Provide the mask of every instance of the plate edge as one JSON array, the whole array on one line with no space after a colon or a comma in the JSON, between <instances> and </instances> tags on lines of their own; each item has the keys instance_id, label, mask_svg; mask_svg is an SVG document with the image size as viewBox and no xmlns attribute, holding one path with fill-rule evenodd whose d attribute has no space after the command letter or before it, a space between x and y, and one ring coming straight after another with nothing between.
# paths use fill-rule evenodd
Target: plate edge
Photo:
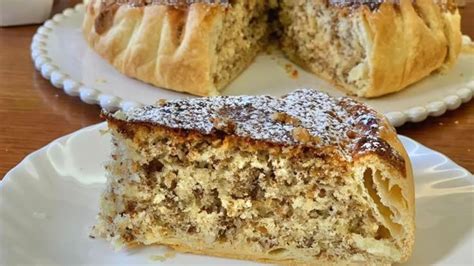
<instances>
[{"instance_id":1,"label":"plate edge","mask_svg":"<svg viewBox=\"0 0 474 266\"><path fill-rule=\"evenodd\" d=\"M6 182L10 179L13 172L17 171L18 168L27 161L31 160L30 159L38 154L47 150L54 144L59 142L66 141L71 137L74 135L79 134L85 131L92 131L98 129L107 127L106 126L106 122L99 122L101 123L94 124L80 129L70 133L57 138L53 140L44 146L32 152L27 155L17 164L14 167L7 171L3 178L0 181L0 190L5 188L4 187Z\"/></svg>"}]
</instances>

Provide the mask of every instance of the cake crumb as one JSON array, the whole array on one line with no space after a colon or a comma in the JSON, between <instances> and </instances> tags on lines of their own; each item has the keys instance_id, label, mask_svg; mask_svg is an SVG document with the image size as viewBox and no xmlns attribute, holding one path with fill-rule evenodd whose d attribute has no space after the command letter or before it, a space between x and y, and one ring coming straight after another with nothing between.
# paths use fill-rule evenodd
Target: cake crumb
<instances>
[{"instance_id":1,"label":"cake crumb","mask_svg":"<svg viewBox=\"0 0 474 266\"><path fill-rule=\"evenodd\" d=\"M265 52L267 55L271 55L272 56L276 54L274 53L276 53L278 49L276 45L268 45L265 50ZM273 57L272 59L274 59Z\"/></svg>"},{"instance_id":2,"label":"cake crumb","mask_svg":"<svg viewBox=\"0 0 474 266\"><path fill-rule=\"evenodd\" d=\"M103 83L101 84L107 83L107 80L103 79L99 79L101 78L97 79L96 78L96 83Z\"/></svg>"},{"instance_id":3,"label":"cake crumb","mask_svg":"<svg viewBox=\"0 0 474 266\"><path fill-rule=\"evenodd\" d=\"M101 136L102 136L106 135L109 131L108 127L107 129L100 129L99 132Z\"/></svg>"},{"instance_id":4,"label":"cake crumb","mask_svg":"<svg viewBox=\"0 0 474 266\"><path fill-rule=\"evenodd\" d=\"M285 63L285 69L286 73L291 77L289 78L296 79L297 79L299 75L299 73L297 69L291 64L287 63L286 65Z\"/></svg>"},{"instance_id":5,"label":"cake crumb","mask_svg":"<svg viewBox=\"0 0 474 266\"><path fill-rule=\"evenodd\" d=\"M317 136L315 136L311 134L308 130L308 129L301 127L295 127L292 131L293 138L298 141L302 143L309 144L311 143L314 144L318 143L322 140Z\"/></svg>"},{"instance_id":6,"label":"cake crumb","mask_svg":"<svg viewBox=\"0 0 474 266\"><path fill-rule=\"evenodd\" d=\"M155 104L156 106L160 106L160 107L164 106L167 102L167 100L165 99L159 99Z\"/></svg>"},{"instance_id":7,"label":"cake crumb","mask_svg":"<svg viewBox=\"0 0 474 266\"><path fill-rule=\"evenodd\" d=\"M443 126L445 124L443 122L439 122L438 124L439 126Z\"/></svg>"},{"instance_id":8,"label":"cake crumb","mask_svg":"<svg viewBox=\"0 0 474 266\"><path fill-rule=\"evenodd\" d=\"M276 112L272 114L272 119L277 122L291 125L296 126L296 127L301 125L301 121L295 117L283 112Z\"/></svg>"},{"instance_id":9,"label":"cake crumb","mask_svg":"<svg viewBox=\"0 0 474 266\"><path fill-rule=\"evenodd\" d=\"M170 250L164 253L166 254L163 255L154 255L150 256L150 259L153 261L158 261L163 262L167 260L168 259L174 258L176 255L176 251L174 250Z\"/></svg>"},{"instance_id":10,"label":"cake crumb","mask_svg":"<svg viewBox=\"0 0 474 266\"><path fill-rule=\"evenodd\" d=\"M299 74L298 71L299 70L294 69L291 73L291 78L296 79L297 79Z\"/></svg>"},{"instance_id":11,"label":"cake crumb","mask_svg":"<svg viewBox=\"0 0 474 266\"><path fill-rule=\"evenodd\" d=\"M307 143L310 142L311 138L311 135L307 129L301 127L297 127L293 129L293 135L294 139L303 143Z\"/></svg>"},{"instance_id":12,"label":"cake crumb","mask_svg":"<svg viewBox=\"0 0 474 266\"><path fill-rule=\"evenodd\" d=\"M174 250L170 250L168 251L164 254L165 258L173 258L175 257L177 252Z\"/></svg>"},{"instance_id":13,"label":"cake crumb","mask_svg":"<svg viewBox=\"0 0 474 266\"><path fill-rule=\"evenodd\" d=\"M224 118L211 118L210 121L212 122L215 129L222 131L226 133L231 134L235 132L236 126L235 122L232 121L232 120Z\"/></svg>"},{"instance_id":14,"label":"cake crumb","mask_svg":"<svg viewBox=\"0 0 474 266\"><path fill-rule=\"evenodd\" d=\"M150 260L154 261L158 261L163 262L167 259L163 256L161 255L152 255L154 256L150 256Z\"/></svg>"},{"instance_id":15,"label":"cake crumb","mask_svg":"<svg viewBox=\"0 0 474 266\"><path fill-rule=\"evenodd\" d=\"M459 124L459 122L457 119L455 122L454 120L454 124L457 124L455 125Z\"/></svg>"}]
</instances>

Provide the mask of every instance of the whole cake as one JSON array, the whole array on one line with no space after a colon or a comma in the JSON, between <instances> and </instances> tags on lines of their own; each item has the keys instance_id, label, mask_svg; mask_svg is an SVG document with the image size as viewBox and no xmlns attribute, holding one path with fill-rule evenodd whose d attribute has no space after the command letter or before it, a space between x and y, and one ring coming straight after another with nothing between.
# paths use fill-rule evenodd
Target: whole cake
<instances>
[{"instance_id":1,"label":"whole cake","mask_svg":"<svg viewBox=\"0 0 474 266\"><path fill-rule=\"evenodd\" d=\"M288 58L315 74L354 95L366 97L375 97L398 91L438 70L448 69L455 63L461 48L460 17L453 0L400 0L394 1L372 0L253 0L209 1L150 1L140 0L104 1L94 0L87 5L83 29L84 36L91 47L121 72L129 76L152 84L156 86L197 95L215 95L241 73L270 41L277 41Z\"/></svg>"},{"instance_id":2,"label":"whole cake","mask_svg":"<svg viewBox=\"0 0 474 266\"><path fill-rule=\"evenodd\" d=\"M101 200L100 214L92 235L108 239L118 247L141 245L163 244L184 252L294 265L361 263L366 264L388 264L406 261L412 252L414 241L414 193L412 173L409 159L394 130L384 118L368 107L349 98L332 98L326 94L311 90L299 90L280 98L261 96L215 97L160 102L157 106L147 106L126 112L106 113L114 148L108 166L107 186Z\"/></svg>"}]
</instances>

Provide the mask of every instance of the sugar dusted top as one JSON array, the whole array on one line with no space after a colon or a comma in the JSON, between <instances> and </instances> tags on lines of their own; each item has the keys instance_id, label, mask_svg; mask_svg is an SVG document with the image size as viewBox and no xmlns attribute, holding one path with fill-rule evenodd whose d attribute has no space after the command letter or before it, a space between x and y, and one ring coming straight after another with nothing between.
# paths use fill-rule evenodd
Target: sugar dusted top
<instances>
[{"instance_id":1,"label":"sugar dusted top","mask_svg":"<svg viewBox=\"0 0 474 266\"><path fill-rule=\"evenodd\" d=\"M364 5L368 7L372 10L377 10L383 2L388 2L395 3L399 2L395 0L394 1L380 0L331 0L328 2L335 6L342 7L350 7L355 9L359 7Z\"/></svg>"},{"instance_id":2,"label":"sugar dusted top","mask_svg":"<svg viewBox=\"0 0 474 266\"><path fill-rule=\"evenodd\" d=\"M197 3L202 3L212 5L229 5L229 0L102 0L102 3L109 5L113 4L122 5L126 5L132 7L137 7L153 5L157 5L180 6L186 6Z\"/></svg>"},{"instance_id":3,"label":"sugar dusted top","mask_svg":"<svg viewBox=\"0 0 474 266\"><path fill-rule=\"evenodd\" d=\"M364 6L368 7L372 11L376 11L380 9L381 5L385 3L395 5L400 5L400 0L329 0L329 3L337 7L344 8L349 8L354 10ZM443 11L447 10L453 13L456 9L456 1L452 0L439 0L435 2L437 3ZM416 1L413 1L413 4L416 5Z\"/></svg>"},{"instance_id":4,"label":"sugar dusted top","mask_svg":"<svg viewBox=\"0 0 474 266\"><path fill-rule=\"evenodd\" d=\"M155 106L149 106L133 109L127 112L119 111L114 114L107 114L112 118L134 123L142 123L165 126L171 128L197 131L203 134L210 134L221 132L247 138L285 145L302 145L320 148L333 148L349 159L362 153L369 152L375 152L382 153L391 157L400 157L379 135L380 129L384 124L375 111L364 105L347 97L335 98L324 93L308 89L300 89L280 98L268 96L225 96L166 101L161 101Z\"/></svg>"}]
</instances>

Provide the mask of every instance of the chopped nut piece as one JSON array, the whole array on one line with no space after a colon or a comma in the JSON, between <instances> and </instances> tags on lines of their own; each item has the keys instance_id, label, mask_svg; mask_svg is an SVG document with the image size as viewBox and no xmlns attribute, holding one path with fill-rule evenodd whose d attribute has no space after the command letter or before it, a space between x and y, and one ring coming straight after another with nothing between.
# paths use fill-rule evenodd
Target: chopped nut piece
<instances>
[{"instance_id":1,"label":"chopped nut piece","mask_svg":"<svg viewBox=\"0 0 474 266\"><path fill-rule=\"evenodd\" d=\"M293 132L293 137L296 141L307 144L310 143L318 143L320 142L320 138L316 136L311 135L309 131L305 128L301 127L297 127L293 129L292 134Z\"/></svg>"},{"instance_id":2,"label":"chopped nut piece","mask_svg":"<svg viewBox=\"0 0 474 266\"><path fill-rule=\"evenodd\" d=\"M304 128L300 127L296 127L298 128L293 129L293 135L294 139L298 141L303 143L307 143L310 142L311 138L311 136L308 130Z\"/></svg>"},{"instance_id":3,"label":"chopped nut piece","mask_svg":"<svg viewBox=\"0 0 474 266\"><path fill-rule=\"evenodd\" d=\"M156 103L155 105L160 106L164 106L167 102L167 100L165 99L159 99Z\"/></svg>"},{"instance_id":4,"label":"chopped nut piece","mask_svg":"<svg viewBox=\"0 0 474 266\"><path fill-rule=\"evenodd\" d=\"M296 79L298 78L299 74L298 70L294 69L291 73L290 76L291 78Z\"/></svg>"},{"instance_id":5,"label":"chopped nut piece","mask_svg":"<svg viewBox=\"0 0 474 266\"><path fill-rule=\"evenodd\" d=\"M351 139L353 139L357 137L357 133L355 131L351 130L350 130L346 132L346 135Z\"/></svg>"},{"instance_id":6,"label":"chopped nut piece","mask_svg":"<svg viewBox=\"0 0 474 266\"><path fill-rule=\"evenodd\" d=\"M231 134L235 131L236 125L232 120L223 118L211 118L210 120L213 124L214 128L215 128L226 133Z\"/></svg>"},{"instance_id":7,"label":"chopped nut piece","mask_svg":"<svg viewBox=\"0 0 474 266\"><path fill-rule=\"evenodd\" d=\"M301 122L300 120L286 113L280 112L275 112L272 116L272 118L274 121L286 124L290 124L294 126L300 126Z\"/></svg>"}]
</instances>

